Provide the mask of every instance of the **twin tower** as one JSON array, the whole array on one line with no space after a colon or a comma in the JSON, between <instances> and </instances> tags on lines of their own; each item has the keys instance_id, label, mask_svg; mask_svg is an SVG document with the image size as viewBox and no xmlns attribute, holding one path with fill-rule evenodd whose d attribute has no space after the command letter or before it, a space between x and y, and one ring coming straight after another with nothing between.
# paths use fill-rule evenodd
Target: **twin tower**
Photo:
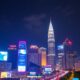
<instances>
[{"instance_id":1,"label":"twin tower","mask_svg":"<svg viewBox=\"0 0 80 80\"><path fill-rule=\"evenodd\" d=\"M52 69L55 70L55 64L56 66L55 61L56 63L55 58L55 41L54 32L51 20L50 22L48 32L48 65L51 65Z\"/></svg>"}]
</instances>

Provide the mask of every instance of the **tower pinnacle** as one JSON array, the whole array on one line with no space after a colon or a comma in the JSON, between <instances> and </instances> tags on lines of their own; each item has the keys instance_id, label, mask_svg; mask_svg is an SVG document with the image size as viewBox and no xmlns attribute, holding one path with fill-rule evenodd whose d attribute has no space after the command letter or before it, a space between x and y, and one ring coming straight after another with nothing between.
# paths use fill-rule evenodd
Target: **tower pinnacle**
<instances>
[{"instance_id":1,"label":"tower pinnacle","mask_svg":"<svg viewBox=\"0 0 80 80\"><path fill-rule=\"evenodd\" d=\"M53 28L51 20L50 19L49 30L49 31L53 31Z\"/></svg>"}]
</instances>

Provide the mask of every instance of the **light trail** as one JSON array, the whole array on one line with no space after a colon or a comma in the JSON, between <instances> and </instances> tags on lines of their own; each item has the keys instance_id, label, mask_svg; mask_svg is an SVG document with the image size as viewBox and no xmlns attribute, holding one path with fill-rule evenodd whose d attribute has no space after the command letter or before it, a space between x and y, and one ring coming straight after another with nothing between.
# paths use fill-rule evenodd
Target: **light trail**
<instances>
[{"instance_id":1,"label":"light trail","mask_svg":"<svg viewBox=\"0 0 80 80\"><path fill-rule=\"evenodd\" d=\"M42 80L61 80L59 79L69 73L69 71L62 71L55 74L56 75L46 76L45 78L39 79Z\"/></svg>"}]
</instances>

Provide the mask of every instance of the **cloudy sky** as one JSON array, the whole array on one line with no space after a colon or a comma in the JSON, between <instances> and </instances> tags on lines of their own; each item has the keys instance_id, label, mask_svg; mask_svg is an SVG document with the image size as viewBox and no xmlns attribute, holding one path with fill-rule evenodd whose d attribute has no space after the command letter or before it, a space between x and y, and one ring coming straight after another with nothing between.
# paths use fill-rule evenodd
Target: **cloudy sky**
<instances>
[{"instance_id":1,"label":"cloudy sky","mask_svg":"<svg viewBox=\"0 0 80 80\"><path fill-rule=\"evenodd\" d=\"M53 26L55 32L56 46L59 44L60 44L66 39L64 38L68 38L73 41L73 45L75 50L79 50L80 46L80 9L79 0L76 0L76 3L75 0L0 0L0 47L4 47L9 44L14 43L18 43L19 40L26 40L28 43L28 45L32 44L36 44L40 46L44 46L47 47L47 35L49 24L50 18L51 18Z\"/></svg>"}]
</instances>

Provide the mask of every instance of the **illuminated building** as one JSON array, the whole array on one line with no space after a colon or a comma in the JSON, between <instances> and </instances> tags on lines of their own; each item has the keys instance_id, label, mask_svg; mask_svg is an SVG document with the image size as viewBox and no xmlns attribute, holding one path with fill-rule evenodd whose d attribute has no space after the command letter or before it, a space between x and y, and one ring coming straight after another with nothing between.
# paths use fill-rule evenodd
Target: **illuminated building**
<instances>
[{"instance_id":1,"label":"illuminated building","mask_svg":"<svg viewBox=\"0 0 80 80\"><path fill-rule=\"evenodd\" d=\"M59 45L58 48L58 58L59 70L64 69L65 65L64 64L64 45Z\"/></svg>"},{"instance_id":2,"label":"illuminated building","mask_svg":"<svg viewBox=\"0 0 80 80\"><path fill-rule=\"evenodd\" d=\"M29 51L28 56L29 60L28 58L29 62L29 63L33 63L37 65L39 65L39 58L38 49L39 49L37 45L31 45Z\"/></svg>"},{"instance_id":3,"label":"illuminated building","mask_svg":"<svg viewBox=\"0 0 80 80\"><path fill-rule=\"evenodd\" d=\"M14 44L10 45L9 44L8 50L16 50L17 48L18 47Z\"/></svg>"},{"instance_id":4,"label":"illuminated building","mask_svg":"<svg viewBox=\"0 0 80 80\"><path fill-rule=\"evenodd\" d=\"M75 63L75 67L74 67L76 71L80 71L80 60Z\"/></svg>"},{"instance_id":5,"label":"illuminated building","mask_svg":"<svg viewBox=\"0 0 80 80\"><path fill-rule=\"evenodd\" d=\"M69 59L69 55L68 54L71 50L72 52L71 47L72 43L67 37L63 43L64 47L64 65L65 65L64 69L68 69L68 67L69 61L66 59Z\"/></svg>"},{"instance_id":6,"label":"illuminated building","mask_svg":"<svg viewBox=\"0 0 80 80\"><path fill-rule=\"evenodd\" d=\"M48 66L44 66L43 69L43 74L51 74L52 72L52 70L51 65L46 65Z\"/></svg>"},{"instance_id":7,"label":"illuminated building","mask_svg":"<svg viewBox=\"0 0 80 80\"><path fill-rule=\"evenodd\" d=\"M8 58L8 62L12 63L12 70L15 69L17 69L17 65L18 55L18 48L16 44L10 44L8 47L8 51L9 53ZM15 60L14 61L14 59L15 59Z\"/></svg>"},{"instance_id":8,"label":"illuminated building","mask_svg":"<svg viewBox=\"0 0 80 80\"><path fill-rule=\"evenodd\" d=\"M6 51L0 51L0 61L7 61L8 59L8 52Z\"/></svg>"},{"instance_id":9,"label":"illuminated building","mask_svg":"<svg viewBox=\"0 0 80 80\"><path fill-rule=\"evenodd\" d=\"M51 21L50 22L48 32L48 65L51 65L54 71L55 67L55 43L54 32L53 27Z\"/></svg>"},{"instance_id":10,"label":"illuminated building","mask_svg":"<svg viewBox=\"0 0 80 80\"><path fill-rule=\"evenodd\" d=\"M11 70L11 64L12 63L8 62L8 53L9 55L8 51L0 51L0 71L7 71Z\"/></svg>"},{"instance_id":11,"label":"illuminated building","mask_svg":"<svg viewBox=\"0 0 80 80\"><path fill-rule=\"evenodd\" d=\"M26 41L19 41L19 45L18 54L18 72L26 72L27 60L27 50Z\"/></svg>"},{"instance_id":12,"label":"illuminated building","mask_svg":"<svg viewBox=\"0 0 80 80\"><path fill-rule=\"evenodd\" d=\"M74 57L73 59L74 53L72 49L72 41L67 38L66 38L64 42L63 41L64 49L64 65L65 65L64 69L72 69L74 65L73 62L74 64Z\"/></svg>"},{"instance_id":13,"label":"illuminated building","mask_svg":"<svg viewBox=\"0 0 80 80\"><path fill-rule=\"evenodd\" d=\"M47 61L46 52L46 48L42 47L40 47L39 50L39 52L41 56L41 65L42 67L47 65Z\"/></svg>"},{"instance_id":14,"label":"illuminated building","mask_svg":"<svg viewBox=\"0 0 80 80\"><path fill-rule=\"evenodd\" d=\"M66 58L66 65L67 63L66 68L67 69L73 69L75 66L76 56L76 52L74 51L69 51L68 53L67 51Z\"/></svg>"}]
</instances>

